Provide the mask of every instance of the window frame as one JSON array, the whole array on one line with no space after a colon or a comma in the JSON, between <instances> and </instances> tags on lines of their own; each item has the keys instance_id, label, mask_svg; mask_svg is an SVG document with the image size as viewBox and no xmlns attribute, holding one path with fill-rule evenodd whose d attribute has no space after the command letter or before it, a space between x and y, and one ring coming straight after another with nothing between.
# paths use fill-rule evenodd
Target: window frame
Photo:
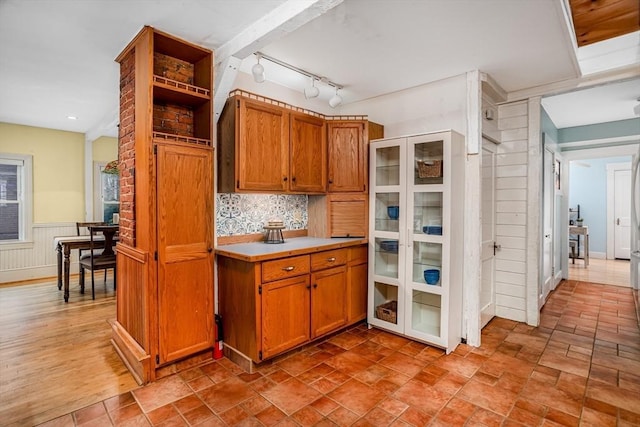
<instances>
[{"instance_id":1,"label":"window frame","mask_svg":"<svg viewBox=\"0 0 640 427\"><path fill-rule=\"evenodd\" d=\"M104 221L104 206L105 204L103 194L102 179L102 175L103 171L108 163L104 161L94 161L93 176L93 213L94 221ZM118 193L118 205L120 202L120 196ZM112 204L111 202L106 204Z\"/></svg>"},{"instance_id":2,"label":"window frame","mask_svg":"<svg viewBox=\"0 0 640 427\"><path fill-rule=\"evenodd\" d=\"M19 205L18 240L0 240L0 250L28 248L33 246L32 234L33 224L33 156L27 155L0 152L0 164L6 164L17 165L20 176L19 181L21 185L18 186L18 203Z\"/></svg>"}]
</instances>

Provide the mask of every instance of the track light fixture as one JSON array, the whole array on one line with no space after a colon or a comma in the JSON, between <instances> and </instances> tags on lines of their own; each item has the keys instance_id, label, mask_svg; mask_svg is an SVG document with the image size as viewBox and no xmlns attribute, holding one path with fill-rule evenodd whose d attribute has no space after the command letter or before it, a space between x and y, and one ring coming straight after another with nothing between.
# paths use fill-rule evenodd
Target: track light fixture
<instances>
[{"instance_id":1,"label":"track light fixture","mask_svg":"<svg viewBox=\"0 0 640 427\"><path fill-rule=\"evenodd\" d=\"M329 100L329 104L331 108L334 108L340 105L343 101L342 97L338 94L339 87L336 87L336 91L334 96Z\"/></svg>"},{"instance_id":2,"label":"track light fixture","mask_svg":"<svg viewBox=\"0 0 640 427\"><path fill-rule=\"evenodd\" d=\"M319 94L319 90L315 85L315 78L312 77L312 86L304 89L304 94L306 99L316 98Z\"/></svg>"},{"instance_id":3,"label":"track light fixture","mask_svg":"<svg viewBox=\"0 0 640 427\"><path fill-rule=\"evenodd\" d=\"M255 82L259 83L263 83L264 82L266 77L265 75L265 71L263 65L260 64L260 60L262 56L262 55L257 54L257 63L253 65L252 70L253 77Z\"/></svg>"},{"instance_id":4,"label":"track light fixture","mask_svg":"<svg viewBox=\"0 0 640 427\"><path fill-rule=\"evenodd\" d=\"M264 59L288 69L308 77L311 78L312 84L311 86L304 89L304 95L306 99L318 97L320 92L319 88L315 86L316 80L336 89L335 95L329 100L329 104L333 109L343 102L342 96L338 95L338 90L343 89L343 86L330 81L326 77L322 77L309 72L259 52L254 53L259 61L252 67L252 72L255 82L262 83L265 79L264 67L260 63L260 59Z\"/></svg>"}]
</instances>

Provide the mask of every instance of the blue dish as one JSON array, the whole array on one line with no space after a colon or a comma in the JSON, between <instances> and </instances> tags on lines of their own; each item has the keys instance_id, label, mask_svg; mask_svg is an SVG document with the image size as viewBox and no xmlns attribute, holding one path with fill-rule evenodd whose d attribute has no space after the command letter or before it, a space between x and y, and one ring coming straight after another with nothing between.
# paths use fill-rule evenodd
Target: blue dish
<instances>
[{"instance_id":1,"label":"blue dish","mask_svg":"<svg viewBox=\"0 0 640 427\"><path fill-rule=\"evenodd\" d=\"M422 230L423 230L423 233L433 235L442 235L442 226L424 226Z\"/></svg>"},{"instance_id":2,"label":"blue dish","mask_svg":"<svg viewBox=\"0 0 640 427\"><path fill-rule=\"evenodd\" d=\"M390 219L397 220L399 217L399 206L388 206L387 209L387 213Z\"/></svg>"},{"instance_id":3,"label":"blue dish","mask_svg":"<svg viewBox=\"0 0 640 427\"><path fill-rule=\"evenodd\" d=\"M430 285L434 285L438 283L440 278L440 271L437 269L426 269L425 271L424 269L424 274L425 282Z\"/></svg>"},{"instance_id":4,"label":"blue dish","mask_svg":"<svg viewBox=\"0 0 640 427\"><path fill-rule=\"evenodd\" d=\"M379 245L382 250L388 252L397 253L398 251L398 241L394 240L387 240L385 241L380 241Z\"/></svg>"}]
</instances>

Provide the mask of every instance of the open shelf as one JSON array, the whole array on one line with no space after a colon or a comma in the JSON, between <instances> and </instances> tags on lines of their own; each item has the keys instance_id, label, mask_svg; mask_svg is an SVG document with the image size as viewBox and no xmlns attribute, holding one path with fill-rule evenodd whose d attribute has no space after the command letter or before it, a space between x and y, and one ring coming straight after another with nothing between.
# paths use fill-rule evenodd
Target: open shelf
<instances>
[{"instance_id":1,"label":"open shelf","mask_svg":"<svg viewBox=\"0 0 640 427\"><path fill-rule=\"evenodd\" d=\"M210 90L171 79L161 76L153 75L154 93L154 99L169 103L182 104L193 106L200 105L210 100Z\"/></svg>"}]
</instances>

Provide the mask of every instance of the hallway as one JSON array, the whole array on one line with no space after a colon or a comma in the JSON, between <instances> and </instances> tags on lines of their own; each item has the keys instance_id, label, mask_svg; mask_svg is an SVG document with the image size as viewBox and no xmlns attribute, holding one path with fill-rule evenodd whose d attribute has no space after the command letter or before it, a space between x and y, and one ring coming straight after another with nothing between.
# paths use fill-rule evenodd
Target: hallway
<instances>
[{"instance_id":1,"label":"hallway","mask_svg":"<svg viewBox=\"0 0 640 427\"><path fill-rule=\"evenodd\" d=\"M584 267L584 261L577 259L574 265L569 258L569 271L568 276L570 280L627 287L630 287L630 262L627 260L621 260L617 259L613 260L598 259L590 258L588 267Z\"/></svg>"}]
</instances>

